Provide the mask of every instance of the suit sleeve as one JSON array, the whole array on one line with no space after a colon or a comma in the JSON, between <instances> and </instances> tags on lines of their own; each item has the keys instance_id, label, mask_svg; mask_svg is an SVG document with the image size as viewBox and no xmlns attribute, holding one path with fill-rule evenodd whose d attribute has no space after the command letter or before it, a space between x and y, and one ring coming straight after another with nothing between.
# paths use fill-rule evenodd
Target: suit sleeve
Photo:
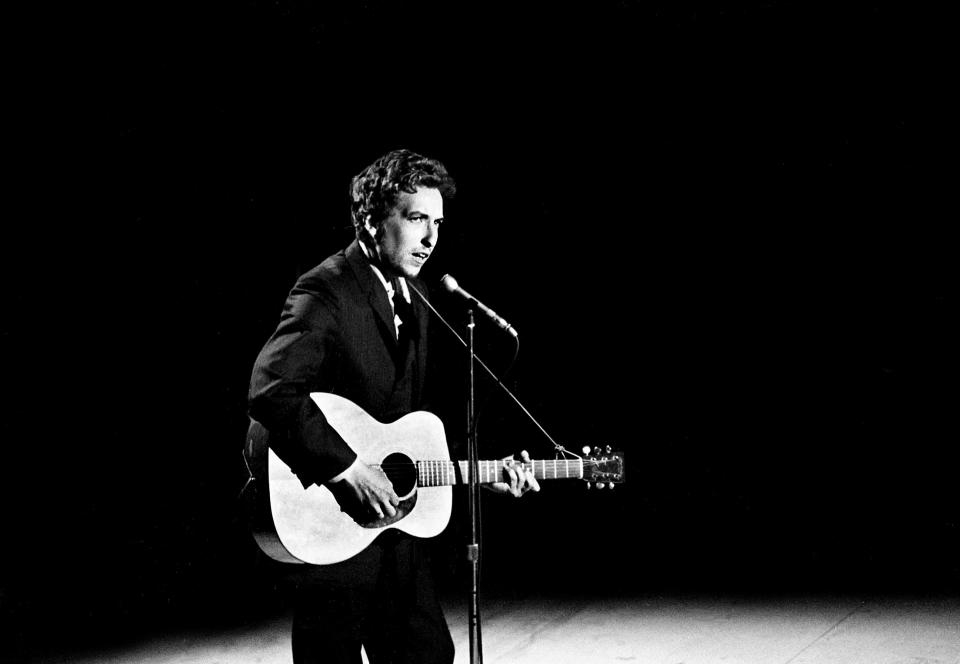
<instances>
[{"instance_id":1,"label":"suit sleeve","mask_svg":"<svg viewBox=\"0 0 960 664\"><path fill-rule=\"evenodd\" d=\"M308 394L317 391L330 392L335 390L338 379L340 338L339 309L337 299L328 289L311 292L294 290L286 301L280 324L260 353L254 366L249 395L250 415L270 430L272 447L298 476L305 487L315 483L320 484L343 472L358 456L328 423Z\"/></svg>"}]
</instances>

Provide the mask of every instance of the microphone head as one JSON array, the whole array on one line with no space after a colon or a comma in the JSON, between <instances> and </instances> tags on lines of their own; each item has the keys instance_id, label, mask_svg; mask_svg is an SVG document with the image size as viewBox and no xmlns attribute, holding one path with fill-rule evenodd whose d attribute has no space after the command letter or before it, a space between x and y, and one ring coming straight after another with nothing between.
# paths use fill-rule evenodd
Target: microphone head
<instances>
[{"instance_id":1,"label":"microphone head","mask_svg":"<svg viewBox=\"0 0 960 664\"><path fill-rule=\"evenodd\" d=\"M441 278L441 282L444 288L449 292L455 292L458 288L458 283L451 275L447 274Z\"/></svg>"}]
</instances>

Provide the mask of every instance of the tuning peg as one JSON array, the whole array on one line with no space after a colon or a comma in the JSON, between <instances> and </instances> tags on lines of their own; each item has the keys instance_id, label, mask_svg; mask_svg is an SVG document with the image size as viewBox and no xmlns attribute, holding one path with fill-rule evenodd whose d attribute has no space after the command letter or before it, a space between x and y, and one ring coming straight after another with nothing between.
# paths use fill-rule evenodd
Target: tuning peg
<instances>
[{"instance_id":1,"label":"tuning peg","mask_svg":"<svg viewBox=\"0 0 960 664\"><path fill-rule=\"evenodd\" d=\"M588 490L593 486L592 483L588 482L586 483L586 487Z\"/></svg>"},{"instance_id":2,"label":"tuning peg","mask_svg":"<svg viewBox=\"0 0 960 664\"><path fill-rule=\"evenodd\" d=\"M615 482L611 482L608 484L608 488L611 490L613 490L615 486Z\"/></svg>"},{"instance_id":3,"label":"tuning peg","mask_svg":"<svg viewBox=\"0 0 960 664\"><path fill-rule=\"evenodd\" d=\"M610 445L606 445L605 450L607 454L610 454L612 452L612 448Z\"/></svg>"},{"instance_id":4,"label":"tuning peg","mask_svg":"<svg viewBox=\"0 0 960 664\"><path fill-rule=\"evenodd\" d=\"M584 445L582 449L583 454L588 455L592 452L590 446L586 445Z\"/></svg>"},{"instance_id":5,"label":"tuning peg","mask_svg":"<svg viewBox=\"0 0 960 664\"><path fill-rule=\"evenodd\" d=\"M601 489L605 488L605 484L602 482L597 483L597 489Z\"/></svg>"}]
</instances>

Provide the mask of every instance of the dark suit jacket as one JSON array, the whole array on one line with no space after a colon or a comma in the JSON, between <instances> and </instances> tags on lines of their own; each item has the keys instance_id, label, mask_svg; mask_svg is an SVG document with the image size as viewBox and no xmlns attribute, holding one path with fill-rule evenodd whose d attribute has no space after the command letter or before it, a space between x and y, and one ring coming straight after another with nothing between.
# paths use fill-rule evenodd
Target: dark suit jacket
<instances>
[{"instance_id":1,"label":"dark suit jacket","mask_svg":"<svg viewBox=\"0 0 960 664\"><path fill-rule=\"evenodd\" d=\"M300 277L286 300L278 327L259 354L253 372L249 394L250 416L269 430L271 448L297 473L304 485L323 482L345 470L358 456L328 424L309 396L310 391L332 392L348 398L380 421L389 422L411 411L425 408L424 387L426 371L428 311L415 293L410 293L417 324L413 330L413 355L404 371L395 360L397 344L393 315L385 290L356 240L351 245ZM416 279L409 282L426 296L426 287Z\"/></svg>"}]
</instances>

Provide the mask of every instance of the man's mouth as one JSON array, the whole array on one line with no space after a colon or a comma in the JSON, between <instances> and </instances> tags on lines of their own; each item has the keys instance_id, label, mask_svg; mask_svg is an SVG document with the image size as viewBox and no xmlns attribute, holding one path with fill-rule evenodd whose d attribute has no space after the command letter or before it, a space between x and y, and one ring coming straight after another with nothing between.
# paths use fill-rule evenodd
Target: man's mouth
<instances>
[{"instance_id":1,"label":"man's mouth","mask_svg":"<svg viewBox=\"0 0 960 664\"><path fill-rule=\"evenodd\" d=\"M413 255L421 261L426 261L430 253L426 252L422 252L418 251L419 252L413 252L412 256Z\"/></svg>"}]
</instances>

